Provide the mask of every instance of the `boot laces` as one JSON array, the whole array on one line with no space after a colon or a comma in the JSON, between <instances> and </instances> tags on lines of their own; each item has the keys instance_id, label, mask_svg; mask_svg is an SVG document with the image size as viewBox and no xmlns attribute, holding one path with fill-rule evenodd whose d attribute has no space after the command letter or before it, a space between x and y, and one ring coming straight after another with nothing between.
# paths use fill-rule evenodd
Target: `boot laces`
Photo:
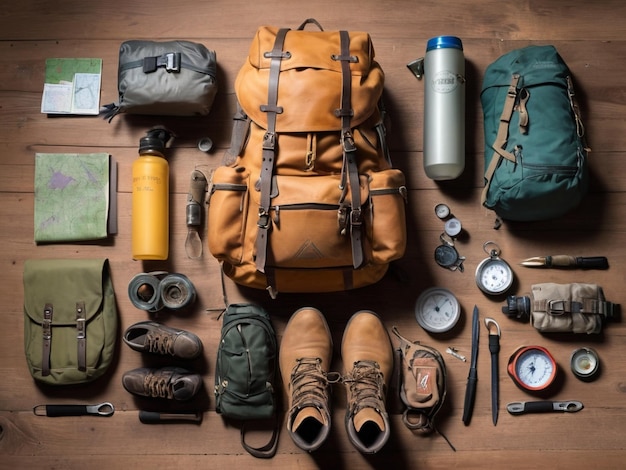
<instances>
[{"instance_id":1,"label":"boot laces","mask_svg":"<svg viewBox=\"0 0 626 470\"><path fill-rule=\"evenodd\" d=\"M291 373L292 409L298 409L310 406L314 406L321 409L327 407L328 399L328 385L339 379L329 379L329 375L321 369L321 358L299 358Z\"/></svg>"},{"instance_id":2,"label":"boot laces","mask_svg":"<svg viewBox=\"0 0 626 470\"><path fill-rule=\"evenodd\" d=\"M152 397L156 397L172 399L174 394L173 388L173 384L170 380L171 378L171 374L156 373L147 373L144 379L144 389L147 394Z\"/></svg>"},{"instance_id":3,"label":"boot laces","mask_svg":"<svg viewBox=\"0 0 626 470\"><path fill-rule=\"evenodd\" d=\"M148 344L149 352L154 353L163 354L167 354L174 355L174 340L171 334L161 334L153 332L148 332L146 336L146 340Z\"/></svg>"},{"instance_id":4,"label":"boot laces","mask_svg":"<svg viewBox=\"0 0 626 470\"><path fill-rule=\"evenodd\" d=\"M368 408L372 408L379 412L384 409L385 384L383 374L378 363L374 361L355 361L352 371L347 376L343 378L343 382L349 386L350 394L349 403L350 411L350 415L353 416L363 409Z\"/></svg>"}]
</instances>

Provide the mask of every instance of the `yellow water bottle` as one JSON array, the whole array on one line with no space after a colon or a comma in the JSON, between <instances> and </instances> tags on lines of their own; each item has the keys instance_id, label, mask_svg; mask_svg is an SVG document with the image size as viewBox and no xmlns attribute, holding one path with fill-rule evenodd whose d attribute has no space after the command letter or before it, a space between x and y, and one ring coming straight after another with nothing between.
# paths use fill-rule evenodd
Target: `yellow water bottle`
<instances>
[{"instance_id":1,"label":"yellow water bottle","mask_svg":"<svg viewBox=\"0 0 626 470\"><path fill-rule=\"evenodd\" d=\"M155 129L148 131L146 136L140 139L139 150L139 158L132 164L132 258L138 260L167 260L169 250L169 165L164 154L166 145L171 136L169 132L163 129Z\"/></svg>"}]
</instances>

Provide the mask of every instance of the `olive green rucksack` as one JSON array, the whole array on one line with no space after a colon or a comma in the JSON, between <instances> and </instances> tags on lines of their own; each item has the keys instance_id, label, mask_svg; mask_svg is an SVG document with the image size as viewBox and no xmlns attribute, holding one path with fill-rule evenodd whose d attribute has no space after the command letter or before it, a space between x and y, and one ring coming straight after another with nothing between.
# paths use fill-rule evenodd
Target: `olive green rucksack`
<instances>
[{"instance_id":1,"label":"olive green rucksack","mask_svg":"<svg viewBox=\"0 0 626 470\"><path fill-rule=\"evenodd\" d=\"M216 412L225 417L242 421L241 434L241 443L245 450L255 457L266 458L275 455L278 435L278 427L276 419L275 382L277 368L277 340L269 315L262 307L252 304L230 304L224 314L220 342L218 346L215 375ZM252 448L245 442L245 423L254 420L272 419L274 420L272 437L267 445L259 448Z\"/></svg>"},{"instance_id":2,"label":"olive green rucksack","mask_svg":"<svg viewBox=\"0 0 626 470\"><path fill-rule=\"evenodd\" d=\"M104 374L113 360L118 332L118 315L108 261L104 259L48 259L44 260L29 260L25 262L23 275L24 289L24 344L27 363L31 374L35 380L52 385L69 385L93 381Z\"/></svg>"},{"instance_id":3,"label":"olive green rucksack","mask_svg":"<svg viewBox=\"0 0 626 470\"><path fill-rule=\"evenodd\" d=\"M537 221L560 217L577 206L586 194L588 185L587 150L584 140L584 130L575 96L571 72L554 47L548 45L527 47L512 51L502 56L488 67L484 77L481 95L484 120L485 150L485 185L481 201L484 206L495 211L499 218L515 221Z\"/></svg>"}]
</instances>

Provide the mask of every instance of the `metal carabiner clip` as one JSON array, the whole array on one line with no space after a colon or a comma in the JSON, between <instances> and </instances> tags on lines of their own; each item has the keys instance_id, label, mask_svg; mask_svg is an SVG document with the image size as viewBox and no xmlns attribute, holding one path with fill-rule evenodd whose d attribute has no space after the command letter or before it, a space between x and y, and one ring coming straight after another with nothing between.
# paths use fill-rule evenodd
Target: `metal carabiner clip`
<instances>
[{"instance_id":1,"label":"metal carabiner clip","mask_svg":"<svg viewBox=\"0 0 626 470\"><path fill-rule=\"evenodd\" d=\"M494 325L496 329L496 333L495 334L499 337L501 337L501 332L499 324L492 318L487 316L484 320L484 322L485 326L489 332L489 335L492 335L491 325Z\"/></svg>"}]
</instances>

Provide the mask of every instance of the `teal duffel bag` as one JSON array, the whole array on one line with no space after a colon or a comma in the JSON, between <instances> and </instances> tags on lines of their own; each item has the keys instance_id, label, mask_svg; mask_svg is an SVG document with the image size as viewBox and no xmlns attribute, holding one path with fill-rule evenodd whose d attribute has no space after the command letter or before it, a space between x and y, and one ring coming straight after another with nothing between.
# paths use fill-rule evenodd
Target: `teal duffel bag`
<instances>
[{"instance_id":1,"label":"teal duffel bag","mask_svg":"<svg viewBox=\"0 0 626 470\"><path fill-rule=\"evenodd\" d=\"M584 137L584 130L569 68L553 46L530 46L507 53L488 66L484 76L481 97L484 120L485 150L485 184L481 201L484 206L495 211L500 219L515 221L538 221L560 217L579 205L588 189L587 148Z\"/></svg>"}]
</instances>

